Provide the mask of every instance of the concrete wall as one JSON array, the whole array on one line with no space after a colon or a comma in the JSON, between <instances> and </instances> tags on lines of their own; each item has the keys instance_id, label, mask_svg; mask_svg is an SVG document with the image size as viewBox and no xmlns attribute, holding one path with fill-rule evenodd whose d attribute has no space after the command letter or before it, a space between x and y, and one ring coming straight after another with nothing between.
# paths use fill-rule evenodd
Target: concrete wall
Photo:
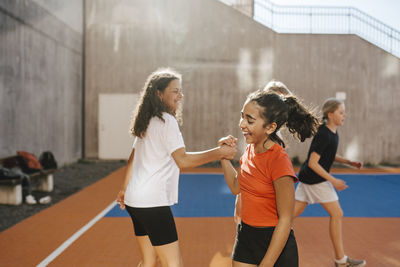
<instances>
[{"instance_id":1,"label":"concrete wall","mask_svg":"<svg viewBox=\"0 0 400 267\"><path fill-rule=\"evenodd\" d=\"M72 26L74 19L69 19L60 20L58 16L52 13L50 6L57 2L60 9L66 1L61 0L48 2L48 10L42 7L47 5L44 0L39 6L36 2L25 0L18 1L0 1L0 131L0 157L14 155L17 150L26 150L37 155L46 150L51 150L60 164L72 162L81 157L82 146L82 30L78 31ZM82 18L82 4L69 11L75 15L80 13Z\"/></svg>"},{"instance_id":2,"label":"concrete wall","mask_svg":"<svg viewBox=\"0 0 400 267\"><path fill-rule=\"evenodd\" d=\"M144 1L102 0L88 0L87 4L86 45L86 156L91 157L98 157L98 94L103 93L139 93L148 75L159 67L167 66L174 67L183 74L183 84L185 107L182 130L186 145L188 150L205 149L216 145L217 140L222 136L232 133L239 136L238 124L241 108L246 95L255 88L264 84L272 77L273 47L273 33L239 12L217 1L153 0Z\"/></svg>"},{"instance_id":3,"label":"concrete wall","mask_svg":"<svg viewBox=\"0 0 400 267\"><path fill-rule=\"evenodd\" d=\"M400 60L355 36L337 35L283 35L277 34L237 11L215 0L146 0L87 0L86 20L86 107L85 148L87 157L98 157L98 94L103 93L139 93L147 76L158 67L167 66L174 67L183 74L183 87L185 95L184 123L182 128L187 150L205 149L215 145L218 138L229 133L241 137L238 125L241 107L248 93L263 86L270 78L280 79L304 99L307 104L320 105L328 97L335 96L337 91L346 92L348 117L345 125L340 130L340 153L355 159L373 163L385 162L400 163L400 144L397 140L400 122L398 117L399 105L395 103L400 91ZM307 153L309 142L300 145L289 140L289 154L304 159Z\"/></svg>"},{"instance_id":4,"label":"concrete wall","mask_svg":"<svg viewBox=\"0 0 400 267\"><path fill-rule=\"evenodd\" d=\"M326 98L335 96L337 92L346 92L346 98L345 102L347 117L344 126L339 128L340 143L339 148L339 153L350 158L358 159L371 163L400 163L400 116L400 106L397 100L400 98L400 59L353 35L314 35L276 34L275 52L274 77L284 80L293 91L307 102L320 107ZM304 146L291 142L290 154L304 156Z\"/></svg>"},{"instance_id":5,"label":"concrete wall","mask_svg":"<svg viewBox=\"0 0 400 267\"><path fill-rule=\"evenodd\" d=\"M51 15L55 17L62 22L75 31L82 34L83 32L83 4L84 0L67 0L69 1L61 0L31 0L35 3L39 5L44 9L48 11Z\"/></svg>"}]
</instances>

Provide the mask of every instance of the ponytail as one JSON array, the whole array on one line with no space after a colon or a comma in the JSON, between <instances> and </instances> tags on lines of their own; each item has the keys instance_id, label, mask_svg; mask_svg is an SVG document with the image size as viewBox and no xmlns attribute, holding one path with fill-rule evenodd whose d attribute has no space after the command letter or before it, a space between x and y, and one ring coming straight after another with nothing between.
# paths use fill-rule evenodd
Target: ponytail
<instances>
[{"instance_id":1,"label":"ponytail","mask_svg":"<svg viewBox=\"0 0 400 267\"><path fill-rule=\"evenodd\" d=\"M317 131L319 124L318 118L293 95L285 97L278 95L274 93L270 93L265 91L259 90L249 95L247 101L255 101L258 105L264 109L262 115L266 122L264 126L265 128L267 124L275 122L277 125L276 130L268 136L272 141L277 143L284 147L285 147L283 140L279 137L277 133L282 126L286 125L290 133L297 137L302 143L306 139L314 136Z\"/></svg>"},{"instance_id":2,"label":"ponytail","mask_svg":"<svg viewBox=\"0 0 400 267\"><path fill-rule=\"evenodd\" d=\"M290 133L297 137L302 143L306 139L314 136L317 131L319 125L319 121L312 111L308 110L295 96L290 96L285 99L288 111L288 117L286 125Z\"/></svg>"}]
</instances>

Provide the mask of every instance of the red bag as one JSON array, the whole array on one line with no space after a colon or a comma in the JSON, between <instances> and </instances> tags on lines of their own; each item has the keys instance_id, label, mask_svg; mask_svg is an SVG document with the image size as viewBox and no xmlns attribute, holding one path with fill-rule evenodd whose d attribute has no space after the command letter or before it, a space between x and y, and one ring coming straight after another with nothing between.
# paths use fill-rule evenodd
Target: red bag
<instances>
[{"instance_id":1,"label":"red bag","mask_svg":"<svg viewBox=\"0 0 400 267\"><path fill-rule=\"evenodd\" d=\"M21 165L22 171L29 174L43 169L43 168L38 159L32 154L28 152L22 151L17 151L17 155L19 156Z\"/></svg>"}]
</instances>

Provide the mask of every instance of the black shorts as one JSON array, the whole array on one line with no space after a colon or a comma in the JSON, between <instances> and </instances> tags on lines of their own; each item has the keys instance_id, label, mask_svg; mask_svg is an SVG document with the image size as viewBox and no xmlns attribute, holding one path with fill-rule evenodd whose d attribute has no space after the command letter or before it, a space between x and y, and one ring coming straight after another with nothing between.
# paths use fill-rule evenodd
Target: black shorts
<instances>
[{"instance_id":1,"label":"black shorts","mask_svg":"<svg viewBox=\"0 0 400 267\"><path fill-rule=\"evenodd\" d=\"M142 208L138 208L126 206L126 208L131 217L133 223L134 231L136 236L144 236L148 235L152 245L157 246L168 244L177 241L178 239L175 223L171 210L169 206L158 207Z\"/></svg>"},{"instance_id":2,"label":"black shorts","mask_svg":"<svg viewBox=\"0 0 400 267\"><path fill-rule=\"evenodd\" d=\"M237 225L237 235L232 255L232 259L235 261L250 264L259 265L267 252L275 227L264 227L260 228L251 226L242 222ZM287 242L274 266L275 267L298 267L298 253L297 246L293 230L291 230Z\"/></svg>"}]
</instances>

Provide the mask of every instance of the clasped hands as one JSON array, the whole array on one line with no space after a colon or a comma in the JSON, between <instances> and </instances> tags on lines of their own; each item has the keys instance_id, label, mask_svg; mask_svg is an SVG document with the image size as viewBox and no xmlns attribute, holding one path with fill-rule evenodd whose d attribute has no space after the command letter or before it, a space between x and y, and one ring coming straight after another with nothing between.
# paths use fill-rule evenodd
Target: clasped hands
<instances>
[{"instance_id":1,"label":"clasped hands","mask_svg":"<svg viewBox=\"0 0 400 267\"><path fill-rule=\"evenodd\" d=\"M221 155L222 153L221 159L223 159L232 160L236 154L237 152L236 144L237 142L237 138L233 137L232 135L227 135L229 136L223 137L218 141L218 146L220 147Z\"/></svg>"}]
</instances>

